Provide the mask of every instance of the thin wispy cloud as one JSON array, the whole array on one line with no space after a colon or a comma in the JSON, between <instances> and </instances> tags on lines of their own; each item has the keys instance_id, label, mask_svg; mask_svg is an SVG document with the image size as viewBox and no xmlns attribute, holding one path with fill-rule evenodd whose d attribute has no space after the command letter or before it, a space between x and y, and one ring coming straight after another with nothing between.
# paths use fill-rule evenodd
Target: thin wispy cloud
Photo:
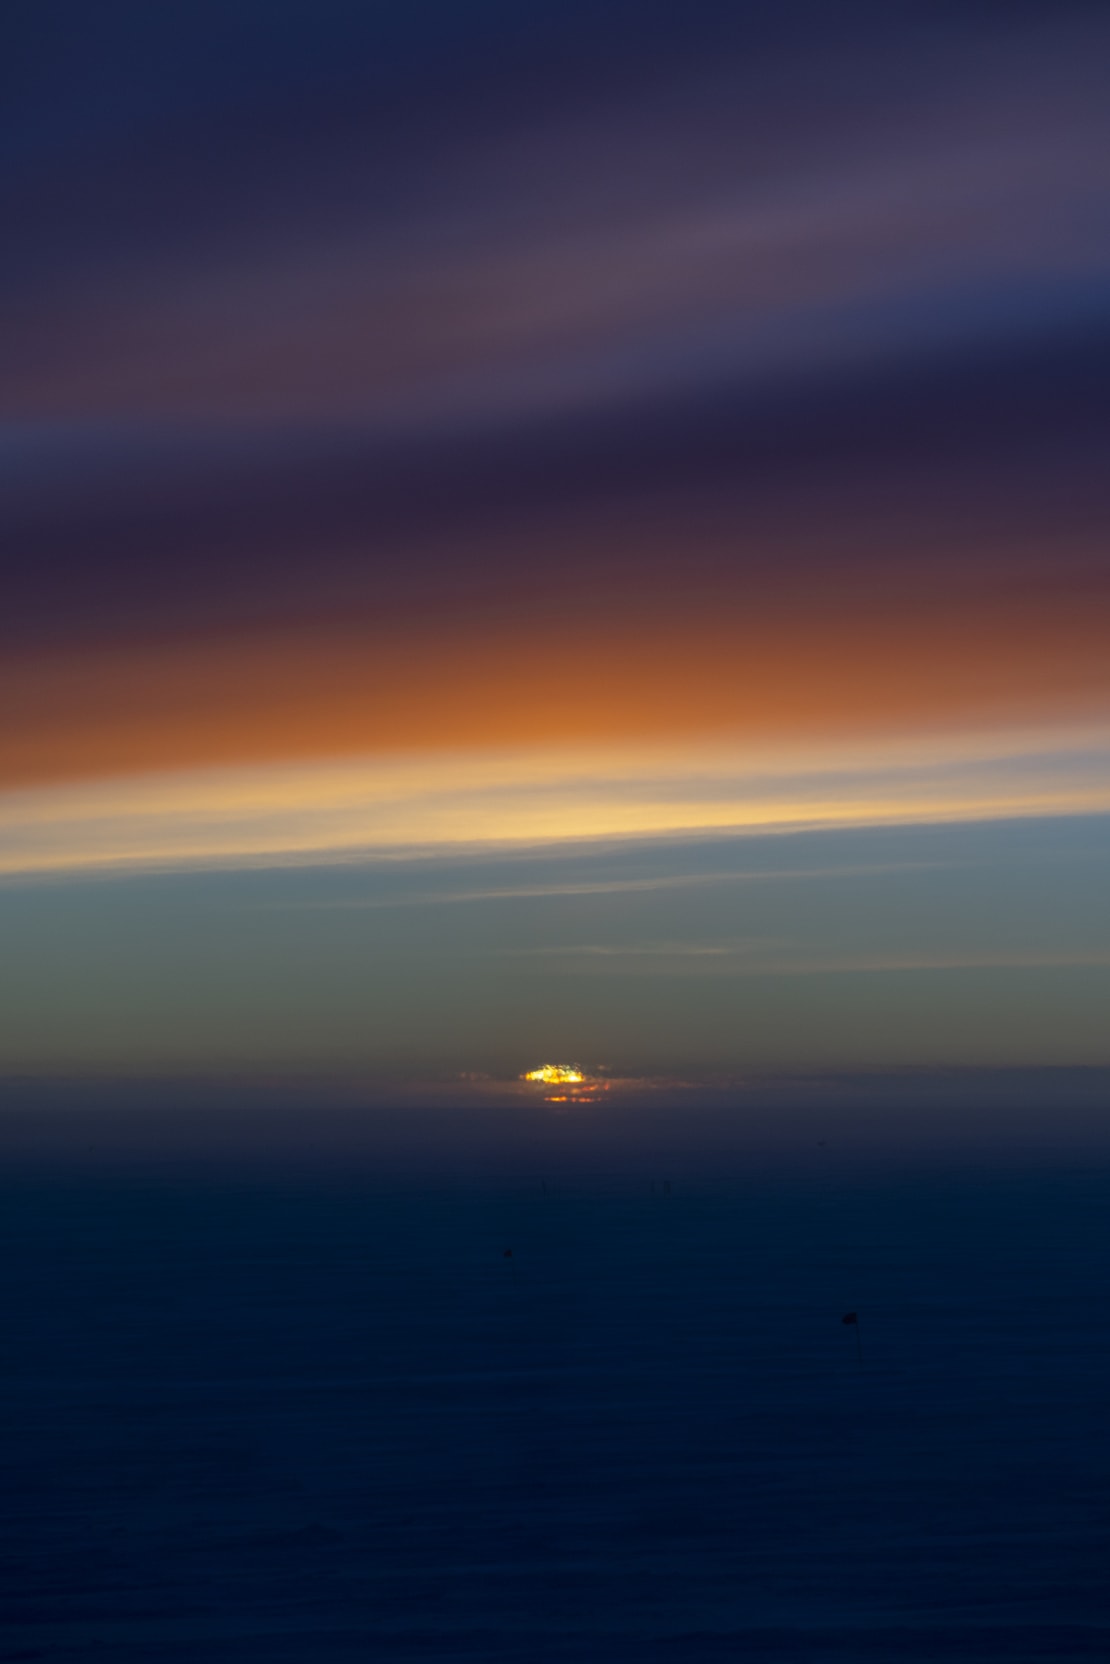
<instances>
[{"instance_id":1,"label":"thin wispy cloud","mask_svg":"<svg viewBox=\"0 0 1110 1664\"><path fill-rule=\"evenodd\" d=\"M907 952L815 955L808 949L793 951L778 944L753 940L723 944L699 942L509 946L493 950L499 955L568 974L610 973L659 975L696 974L747 977L813 977L934 972L1110 968L1110 951L992 949L927 953Z\"/></svg>"},{"instance_id":2,"label":"thin wispy cloud","mask_svg":"<svg viewBox=\"0 0 1110 1664\"><path fill-rule=\"evenodd\" d=\"M932 861L893 861L802 867L774 867L757 869L663 874L641 878L557 881L381 895L264 902L257 905L270 909L292 909L374 911L517 900L639 894L723 886L786 883L878 876L930 870L951 864Z\"/></svg>"}]
</instances>

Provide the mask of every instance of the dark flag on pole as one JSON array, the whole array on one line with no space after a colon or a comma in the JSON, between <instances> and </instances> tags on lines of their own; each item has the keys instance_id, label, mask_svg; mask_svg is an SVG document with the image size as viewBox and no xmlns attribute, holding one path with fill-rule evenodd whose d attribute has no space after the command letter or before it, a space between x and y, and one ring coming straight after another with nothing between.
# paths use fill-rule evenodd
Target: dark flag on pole
<instances>
[{"instance_id":1,"label":"dark flag on pole","mask_svg":"<svg viewBox=\"0 0 1110 1664\"><path fill-rule=\"evenodd\" d=\"M854 1310L845 1314L842 1318L842 1323L846 1325L858 1325L858 1315Z\"/></svg>"}]
</instances>

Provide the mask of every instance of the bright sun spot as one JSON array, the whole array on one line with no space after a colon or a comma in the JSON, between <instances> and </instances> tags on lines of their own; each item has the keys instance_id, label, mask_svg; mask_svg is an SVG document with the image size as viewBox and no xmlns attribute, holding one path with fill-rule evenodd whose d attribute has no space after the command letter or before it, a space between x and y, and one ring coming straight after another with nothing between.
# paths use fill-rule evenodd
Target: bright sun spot
<instances>
[{"instance_id":1,"label":"bright sun spot","mask_svg":"<svg viewBox=\"0 0 1110 1664\"><path fill-rule=\"evenodd\" d=\"M547 1064L528 1072L522 1077L527 1081L550 1085L579 1084L584 1082L585 1075L575 1067L565 1065Z\"/></svg>"}]
</instances>

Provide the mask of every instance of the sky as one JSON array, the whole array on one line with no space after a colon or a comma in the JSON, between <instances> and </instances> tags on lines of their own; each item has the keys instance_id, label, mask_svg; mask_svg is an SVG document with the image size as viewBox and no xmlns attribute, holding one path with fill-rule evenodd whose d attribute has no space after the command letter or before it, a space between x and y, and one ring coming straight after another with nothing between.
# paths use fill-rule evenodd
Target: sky
<instances>
[{"instance_id":1,"label":"sky","mask_svg":"<svg viewBox=\"0 0 1110 1664\"><path fill-rule=\"evenodd\" d=\"M1110 470L1110 110L1104 93L1110 19L1097 3L773 0L410 1L276 0L14 0L3 20L5 257L0 418L4 594L0 626L0 1076L350 1081L369 1091L491 1090L546 1060L625 1082L682 1084L859 1071L1094 1068L1110 1065Z\"/></svg>"}]
</instances>

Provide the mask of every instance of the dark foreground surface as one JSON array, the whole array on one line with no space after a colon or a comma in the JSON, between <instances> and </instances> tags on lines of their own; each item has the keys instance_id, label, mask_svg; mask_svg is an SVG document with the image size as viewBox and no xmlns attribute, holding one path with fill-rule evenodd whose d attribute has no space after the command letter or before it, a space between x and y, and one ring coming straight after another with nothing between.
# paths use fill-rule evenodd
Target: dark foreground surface
<instances>
[{"instance_id":1,"label":"dark foreground surface","mask_svg":"<svg viewBox=\"0 0 1110 1664\"><path fill-rule=\"evenodd\" d=\"M227 1661L458 1660L1047 1661L1110 1655L1110 1167L1060 1161L1043 1168L704 1177L661 1185L619 1174L387 1181L365 1167L354 1177L10 1169L4 1174L2 1544L6 1599L0 1660ZM842 1313L860 1312L864 1365Z\"/></svg>"}]
</instances>

